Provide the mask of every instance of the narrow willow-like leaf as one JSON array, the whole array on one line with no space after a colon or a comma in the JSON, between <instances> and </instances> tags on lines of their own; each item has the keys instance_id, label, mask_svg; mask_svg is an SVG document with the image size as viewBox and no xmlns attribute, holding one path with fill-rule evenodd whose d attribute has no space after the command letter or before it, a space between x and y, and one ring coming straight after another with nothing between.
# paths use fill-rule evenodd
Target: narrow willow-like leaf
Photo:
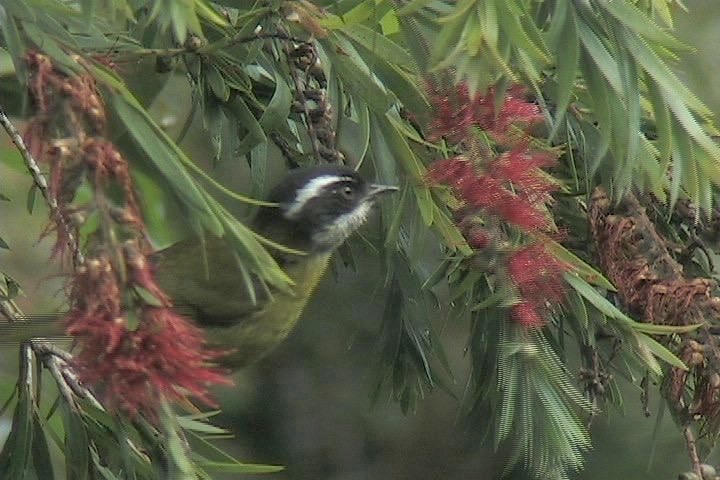
<instances>
[{"instance_id":1,"label":"narrow willow-like leaf","mask_svg":"<svg viewBox=\"0 0 720 480\"><path fill-rule=\"evenodd\" d=\"M128 102L122 95L113 95L111 103L117 113L138 145L146 152L148 158L158 169L173 188L178 197L184 201L189 211L193 215L214 234L218 235L222 232L222 228L217 218L213 213L198 187L186 171L180 156L186 156L165 133L161 130L138 103ZM185 162L191 162L185 157Z\"/></svg>"},{"instance_id":2,"label":"narrow willow-like leaf","mask_svg":"<svg viewBox=\"0 0 720 480\"><path fill-rule=\"evenodd\" d=\"M656 81L652 79L648 79L646 83L648 94L653 110L654 125L657 130L657 138L656 145L659 151L659 157L661 164L663 174L667 173L670 163L672 148L673 133L672 122L669 109L663 97L659 86Z\"/></svg>"},{"instance_id":3,"label":"narrow willow-like leaf","mask_svg":"<svg viewBox=\"0 0 720 480\"><path fill-rule=\"evenodd\" d=\"M271 99L267 107L263 113L259 121L265 131L269 132L277 128L282 124L287 121L289 115L293 97L289 86L286 79L282 76L279 69L275 69L273 73L275 82L275 90Z\"/></svg>"},{"instance_id":4,"label":"narrow willow-like leaf","mask_svg":"<svg viewBox=\"0 0 720 480\"><path fill-rule=\"evenodd\" d=\"M586 25L582 21L578 21L577 26L580 40L584 50L592 59L595 66L603 75L615 92L617 94L622 96L623 94L621 81L618 66L616 61L604 46L602 40Z\"/></svg>"},{"instance_id":5,"label":"narrow willow-like leaf","mask_svg":"<svg viewBox=\"0 0 720 480\"><path fill-rule=\"evenodd\" d=\"M616 291L615 286L600 272L585 262L559 243L551 239L543 238L542 242L554 256L572 266L572 273L576 274L589 284L594 285L609 291Z\"/></svg>"},{"instance_id":6,"label":"narrow willow-like leaf","mask_svg":"<svg viewBox=\"0 0 720 480\"><path fill-rule=\"evenodd\" d=\"M0 29L6 45L4 45L11 57L16 74L22 84L26 84L27 78L26 64L24 60L25 52L25 45L20 35L17 24L13 16L7 14L0 16Z\"/></svg>"},{"instance_id":7,"label":"narrow willow-like leaf","mask_svg":"<svg viewBox=\"0 0 720 480\"><path fill-rule=\"evenodd\" d=\"M320 41L324 54L351 95L365 102L375 113L385 113L391 106L390 98L384 87L377 83L366 64L350 42L338 35L333 33L326 39Z\"/></svg>"},{"instance_id":8,"label":"narrow willow-like leaf","mask_svg":"<svg viewBox=\"0 0 720 480\"><path fill-rule=\"evenodd\" d=\"M37 409L34 409L33 418L32 453L31 452L32 467L38 479L54 479L54 471L48 443L44 430L45 426L39 415Z\"/></svg>"},{"instance_id":9,"label":"narrow willow-like leaf","mask_svg":"<svg viewBox=\"0 0 720 480\"><path fill-rule=\"evenodd\" d=\"M614 319L620 320L627 324L632 324L636 322L617 308L594 288L586 283L577 276L571 273L565 273L564 278L568 284L598 310L608 317Z\"/></svg>"},{"instance_id":10,"label":"narrow willow-like leaf","mask_svg":"<svg viewBox=\"0 0 720 480\"><path fill-rule=\"evenodd\" d=\"M421 10L436 0L411 0L403 5L402 7L396 10L396 14L400 16L405 15L411 15Z\"/></svg>"},{"instance_id":11,"label":"narrow willow-like leaf","mask_svg":"<svg viewBox=\"0 0 720 480\"><path fill-rule=\"evenodd\" d=\"M665 347L649 336L640 333L640 340L654 355L675 367L684 370L688 370L687 366L678 357Z\"/></svg>"},{"instance_id":12,"label":"narrow willow-like leaf","mask_svg":"<svg viewBox=\"0 0 720 480\"><path fill-rule=\"evenodd\" d=\"M595 65L586 53L581 60L581 66L587 85L588 92L592 100L593 114L598 124L598 130L601 136L602 140L601 144L593 145L592 151L587 151L588 157L593 159L591 165L590 174L594 174L601 161L604 157L610 146L613 139L613 126L610 106L608 100L609 96L616 94L609 85L606 79L595 67Z\"/></svg>"},{"instance_id":13,"label":"narrow willow-like leaf","mask_svg":"<svg viewBox=\"0 0 720 480\"><path fill-rule=\"evenodd\" d=\"M498 314L492 317L494 321L500 321L499 349L497 359L497 392L494 396L501 409L500 420L495 433L496 446L500 447L506 442L513 442L506 472L520 462L537 478L568 478L569 471L581 468L583 464L583 455L590 447L590 438L579 412L589 414L592 408L573 384L564 366L540 330L529 331Z\"/></svg>"},{"instance_id":14,"label":"narrow willow-like leaf","mask_svg":"<svg viewBox=\"0 0 720 480\"><path fill-rule=\"evenodd\" d=\"M562 54L556 56L557 68L556 79L557 77L557 89L555 97L556 105L556 113L550 138L555 136L559 128L563 125L566 112L574 91L576 77L579 69L580 53L580 47L575 17L574 8L568 8L558 40L558 45L562 50Z\"/></svg>"},{"instance_id":15,"label":"narrow willow-like leaf","mask_svg":"<svg viewBox=\"0 0 720 480\"><path fill-rule=\"evenodd\" d=\"M499 1L495 2L499 11L498 16L498 20L500 24L500 30L507 32L512 44L517 48L527 53L531 57L546 62L550 62L551 58L541 33L534 22L529 20L529 15L522 2L510 1Z\"/></svg>"},{"instance_id":16,"label":"narrow willow-like leaf","mask_svg":"<svg viewBox=\"0 0 720 480\"><path fill-rule=\"evenodd\" d=\"M678 40L665 29L659 26L633 3L622 1L611 1L609 2L601 1L596 4L608 12L634 32L646 38L651 41L665 46L672 49L680 49L689 50L690 47Z\"/></svg>"},{"instance_id":17,"label":"narrow willow-like leaf","mask_svg":"<svg viewBox=\"0 0 720 480\"><path fill-rule=\"evenodd\" d=\"M672 92L677 99L685 104L694 111L704 117L709 117L713 114L709 109L676 75L670 68L649 46L646 41L636 35L628 30L624 30L622 38L623 40L623 45L642 67L665 91Z\"/></svg>"},{"instance_id":18,"label":"narrow willow-like leaf","mask_svg":"<svg viewBox=\"0 0 720 480\"><path fill-rule=\"evenodd\" d=\"M239 96L235 96L231 101L226 104L228 110L232 112L235 118L240 125L247 129L247 133L238 145L234 154L237 156L244 156L253 148L263 142L267 142L267 138L265 132L260 124L251 111L244 99Z\"/></svg>"},{"instance_id":19,"label":"narrow willow-like leaf","mask_svg":"<svg viewBox=\"0 0 720 480\"><path fill-rule=\"evenodd\" d=\"M357 24L344 27L342 31L355 42L366 49L389 63L409 69L414 68L414 62L410 54L402 47L385 36L362 24Z\"/></svg>"},{"instance_id":20,"label":"narrow willow-like leaf","mask_svg":"<svg viewBox=\"0 0 720 480\"><path fill-rule=\"evenodd\" d=\"M33 414L33 399L30 385L18 385L20 391L17 404L14 410L10 431L0 454L0 478L24 478L25 472L29 470L31 463L34 427Z\"/></svg>"}]
</instances>

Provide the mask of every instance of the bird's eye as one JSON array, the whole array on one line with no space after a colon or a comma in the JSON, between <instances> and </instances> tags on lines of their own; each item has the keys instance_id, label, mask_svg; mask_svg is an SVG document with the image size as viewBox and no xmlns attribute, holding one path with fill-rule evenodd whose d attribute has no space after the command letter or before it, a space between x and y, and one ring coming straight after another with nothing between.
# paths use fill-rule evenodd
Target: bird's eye
<instances>
[{"instance_id":1,"label":"bird's eye","mask_svg":"<svg viewBox=\"0 0 720 480\"><path fill-rule=\"evenodd\" d=\"M352 199L354 195L354 190L349 186L347 186L340 189L340 194L346 199Z\"/></svg>"}]
</instances>

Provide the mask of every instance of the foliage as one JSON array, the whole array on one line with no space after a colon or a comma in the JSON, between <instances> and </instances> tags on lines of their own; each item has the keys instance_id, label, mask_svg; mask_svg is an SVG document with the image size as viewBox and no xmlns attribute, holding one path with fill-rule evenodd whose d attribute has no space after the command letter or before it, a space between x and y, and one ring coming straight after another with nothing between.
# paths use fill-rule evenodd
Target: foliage
<instances>
[{"instance_id":1,"label":"foliage","mask_svg":"<svg viewBox=\"0 0 720 480\"><path fill-rule=\"evenodd\" d=\"M473 367L462 399L468 425L479 425L495 448L508 453L508 470L519 466L537 478L564 478L581 467L590 443L588 427L597 409L610 402L621 403L616 378L662 377L665 371L686 371L679 347L696 325L653 324L638 311L623 311L624 299L598 269L587 226L594 188L601 184L618 202L633 191L653 194L648 201L664 215L677 203L692 203L695 219L684 219L684 226L713 211L720 159L711 112L678 78L672 67L684 45L671 34L673 1L387 0L312 1L18 0L0 6L1 51L15 67L0 83L1 107L15 118L33 118L25 137L35 157L56 162L63 147L76 153L88 136L102 137L108 150L125 159L109 177L73 176L67 162L59 167L66 176L50 185L60 210L53 222L61 246L70 239L62 230L86 197L99 194L127 208L156 237L168 236L157 216L177 211L183 234L226 236L233 245L249 291L263 283L283 290L290 282L265 248L272 245L236 218L228 201L256 207L279 169L324 161L345 162L384 183L399 184L402 193L382 205L380 227L370 242L381 255L387 289L377 393L397 400L404 412L413 412L428 389L452 390L448 364L439 338L439 304L449 309L449 321L468 321L468 360ZM128 416L94 403L90 393L62 392L50 405L38 401L32 363L34 354L46 367L62 369L58 358L30 345L14 405L13 429L0 457L2 478L26 471L50 479L48 438L62 449L70 478L176 478L207 478L211 468L235 472L272 471L275 467L245 465L211 450L204 438L224 433L197 417L177 416L164 400L154 405L156 417ZM180 138L171 138L148 110L170 78L184 78L190 88L192 108ZM208 159L191 159L179 145L196 116L214 148ZM214 168L230 160L242 165L250 182L242 195L214 176ZM104 222L82 219L77 248L92 252L92 238L119 248L120 241L102 233ZM162 294L137 277L132 292L145 309L164 308ZM566 358L575 345L584 363L578 387ZM3 305L10 306L16 283L4 276ZM203 395L198 385L175 379L166 393L181 388ZM48 78L60 79L49 97L42 96ZM120 238L144 242L143 227ZM705 422L702 431L711 442L719 431ZM442 253L429 275L430 250ZM164 206L160 215L143 198ZM352 249L344 249L342 258L351 262ZM82 112L80 123L67 112ZM677 415L685 429L691 419ZM692 251L684 261L697 264ZM121 264L132 267L131 254Z\"/></svg>"}]
</instances>

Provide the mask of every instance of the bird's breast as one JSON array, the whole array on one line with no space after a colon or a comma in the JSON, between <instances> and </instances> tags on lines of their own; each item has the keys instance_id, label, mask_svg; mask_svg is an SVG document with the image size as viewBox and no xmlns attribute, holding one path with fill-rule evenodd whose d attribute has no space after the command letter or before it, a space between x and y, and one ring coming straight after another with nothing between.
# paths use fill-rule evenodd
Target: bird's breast
<instances>
[{"instance_id":1,"label":"bird's breast","mask_svg":"<svg viewBox=\"0 0 720 480\"><path fill-rule=\"evenodd\" d=\"M285 266L284 270L294 282L291 292L273 290L271 297L258 309L235 322L205 327L206 337L211 348L231 350L219 360L223 365L233 368L239 368L260 359L266 355L284 340L295 326L309 300L323 276L329 262L330 254L319 254Z\"/></svg>"}]
</instances>

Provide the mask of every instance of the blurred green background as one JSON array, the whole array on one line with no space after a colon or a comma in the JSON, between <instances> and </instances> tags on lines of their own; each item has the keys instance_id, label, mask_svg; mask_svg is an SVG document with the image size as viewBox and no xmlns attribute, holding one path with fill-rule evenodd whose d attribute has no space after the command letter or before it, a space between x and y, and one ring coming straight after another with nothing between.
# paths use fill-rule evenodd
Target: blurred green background
<instances>
[{"instance_id":1,"label":"blurred green background","mask_svg":"<svg viewBox=\"0 0 720 480\"><path fill-rule=\"evenodd\" d=\"M242 477L305 480L500 479L502 467L497 455L478 437L479 428L458 416L459 401L442 392L429 393L413 415L403 416L398 406L383 396L374 406L369 398L377 383L378 345L384 296L378 256L367 250L366 243L355 238L351 245L357 260L355 268L346 268L337 260L335 274L327 276L293 336L269 358L235 375L235 387L216 391L224 412L214 420L233 431L236 437L221 446L247 461L287 465L285 473ZM666 414L659 426L656 442L652 442L657 415L645 418L638 388L625 383L623 409L605 405L592 427L594 450L587 455L587 469L575 477L592 480L624 478L635 479L672 479L688 468L687 454L679 431ZM12 201L0 203L0 236L10 245L10 251L0 250L0 268L21 283L25 295L18 302L27 313L47 312L62 305L62 266L48 259L52 239L38 240L46 222L46 212L39 196L31 216L26 209L30 181L21 168L19 158L5 134L0 134L0 191ZM676 11L678 35L697 49L682 57L683 78L713 110L720 113L720 58L716 53L720 40L720 9L717 0L687 0L688 13ZM189 109L189 95L180 78L170 82L154 103L154 113L171 135L179 131ZM449 324L442 336L455 376L454 393L460 398L468 371L463 352L467 323ZM160 228L173 215L153 200L153 187L143 177L137 180L147 193L145 208L160 245L168 244L180 234L175 228ZM247 164L225 157L213 171L226 185L247 189ZM0 404L8 397L16 379L17 351L0 350ZM196 120L182 145L194 160L208 158L209 142ZM9 427L8 414L0 419L0 444ZM658 412L659 399L656 394L649 404L654 415ZM715 453L708 463L720 463ZM519 472L511 478L525 478Z\"/></svg>"}]
</instances>

